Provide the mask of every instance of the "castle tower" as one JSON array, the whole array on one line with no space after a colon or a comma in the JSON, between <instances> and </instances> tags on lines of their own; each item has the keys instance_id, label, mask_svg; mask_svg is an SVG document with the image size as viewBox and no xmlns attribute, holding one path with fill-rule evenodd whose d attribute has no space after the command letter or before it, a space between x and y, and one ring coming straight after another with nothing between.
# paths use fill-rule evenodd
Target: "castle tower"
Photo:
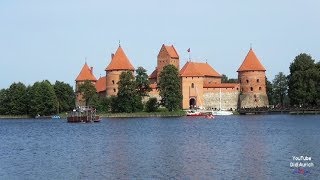
<instances>
[{"instance_id":1,"label":"castle tower","mask_svg":"<svg viewBox=\"0 0 320 180\"><path fill-rule=\"evenodd\" d=\"M111 60L110 64L106 67L105 72L106 70L106 95L108 96L117 95L118 89L118 84L117 84L120 78L120 74L125 71L129 71L134 72L134 68L130 61L123 50L119 44L119 46L116 52L116 53L111 55Z\"/></svg>"},{"instance_id":2,"label":"castle tower","mask_svg":"<svg viewBox=\"0 0 320 180\"><path fill-rule=\"evenodd\" d=\"M89 68L89 66L85 63L80 72L75 81L76 81L76 106L83 106L85 105L85 101L83 100L82 96L78 91L79 85L83 84L86 81L91 81L94 86L97 80L93 73L93 67Z\"/></svg>"},{"instance_id":3,"label":"castle tower","mask_svg":"<svg viewBox=\"0 0 320 180\"><path fill-rule=\"evenodd\" d=\"M174 65L179 71L179 56L176 50L173 45L169 46L167 46L163 44L161 48L157 57L157 67L155 71L156 71L157 75L157 81L159 81L159 76L164 66L171 64Z\"/></svg>"},{"instance_id":4,"label":"castle tower","mask_svg":"<svg viewBox=\"0 0 320 180\"><path fill-rule=\"evenodd\" d=\"M240 108L266 107L268 104L268 98L266 92L266 77L265 72L266 70L259 60L256 56L251 47L242 64L241 65L238 70L238 79L240 83L240 97L239 101Z\"/></svg>"},{"instance_id":5,"label":"castle tower","mask_svg":"<svg viewBox=\"0 0 320 180\"><path fill-rule=\"evenodd\" d=\"M188 61L182 68L180 71L182 92L183 98L182 105L183 109L188 109L189 107L193 108L194 107L203 107L204 105L204 101L203 97L204 91L204 84L212 83L213 84L220 84L221 82L221 75L216 71L207 63L201 63Z\"/></svg>"}]
</instances>

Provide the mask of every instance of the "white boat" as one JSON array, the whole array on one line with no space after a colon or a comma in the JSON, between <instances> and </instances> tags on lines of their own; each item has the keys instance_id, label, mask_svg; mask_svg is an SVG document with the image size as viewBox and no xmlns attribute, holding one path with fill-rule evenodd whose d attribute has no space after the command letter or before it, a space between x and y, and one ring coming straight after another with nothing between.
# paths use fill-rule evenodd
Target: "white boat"
<instances>
[{"instance_id":1,"label":"white boat","mask_svg":"<svg viewBox=\"0 0 320 180\"><path fill-rule=\"evenodd\" d=\"M233 115L233 112L232 111L222 110L221 103L221 89L220 87L219 102L219 110L210 112L213 114L211 115Z\"/></svg>"},{"instance_id":2,"label":"white boat","mask_svg":"<svg viewBox=\"0 0 320 180\"><path fill-rule=\"evenodd\" d=\"M212 111L212 115L233 115L233 112L231 111L221 110L217 110L219 111Z\"/></svg>"},{"instance_id":3,"label":"white boat","mask_svg":"<svg viewBox=\"0 0 320 180\"><path fill-rule=\"evenodd\" d=\"M203 116L203 113L202 113L198 111L192 110L188 110L187 112L186 110L186 115L189 116Z\"/></svg>"}]
</instances>

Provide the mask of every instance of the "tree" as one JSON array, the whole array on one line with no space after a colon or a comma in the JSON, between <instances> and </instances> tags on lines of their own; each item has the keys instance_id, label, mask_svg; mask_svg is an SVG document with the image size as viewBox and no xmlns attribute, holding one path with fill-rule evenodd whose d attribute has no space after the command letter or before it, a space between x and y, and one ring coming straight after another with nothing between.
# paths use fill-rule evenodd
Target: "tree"
<instances>
[{"instance_id":1,"label":"tree","mask_svg":"<svg viewBox=\"0 0 320 180\"><path fill-rule=\"evenodd\" d=\"M8 109L9 109L8 107L9 101L8 94L8 90L6 89L1 89L0 92L0 113L1 115L5 115L9 114Z\"/></svg>"},{"instance_id":2,"label":"tree","mask_svg":"<svg viewBox=\"0 0 320 180\"><path fill-rule=\"evenodd\" d=\"M94 85L93 86L92 82L88 81L84 81L84 83L80 84L78 87L78 93L80 93L85 101L85 104L86 106L93 105L97 98L96 89Z\"/></svg>"},{"instance_id":3,"label":"tree","mask_svg":"<svg viewBox=\"0 0 320 180\"><path fill-rule=\"evenodd\" d=\"M273 92L274 98L276 103L282 106L283 106L287 96L288 87L288 83L286 75L285 76L283 72L279 72L275 77L273 81Z\"/></svg>"},{"instance_id":4,"label":"tree","mask_svg":"<svg viewBox=\"0 0 320 180\"><path fill-rule=\"evenodd\" d=\"M30 103L29 114L33 116L38 115L51 115L57 113L58 107L58 101L54 91L54 89L50 82L46 80L45 80L41 82L35 82L31 88L29 93Z\"/></svg>"},{"instance_id":5,"label":"tree","mask_svg":"<svg viewBox=\"0 0 320 180\"><path fill-rule=\"evenodd\" d=\"M237 83L238 81L238 79L233 78L229 79L225 74L222 74L221 83Z\"/></svg>"},{"instance_id":6,"label":"tree","mask_svg":"<svg viewBox=\"0 0 320 180\"><path fill-rule=\"evenodd\" d=\"M180 108L181 108L182 100L181 79L180 80L178 69L173 65L168 65L163 68L163 69L160 74L160 76L158 85L160 92L161 100L161 104L165 107L170 111L176 110Z\"/></svg>"},{"instance_id":7,"label":"tree","mask_svg":"<svg viewBox=\"0 0 320 180\"><path fill-rule=\"evenodd\" d=\"M72 87L68 84L63 82L57 81L56 81L53 87L54 87L54 90L57 97L58 103L58 111L61 112L65 112L70 110L74 107L75 101L75 94Z\"/></svg>"},{"instance_id":8,"label":"tree","mask_svg":"<svg viewBox=\"0 0 320 180\"><path fill-rule=\"evenodd\" d=\"M136 70L136 83L139 96L144 97L144 96L148 96L148 91L149 93L152 89L150 88L150 84L147 73L146 74L146 70L142 67L138 67Z\"/></svg>"},{"instance_id":9,"label":"tree","mask_svg":"<svg viewBox=\"0 0 320 180\"><path fill-rule=\"evenodd\" d=\"M110 99L110 104L111 112L115 113L119 112L119 104L117 96L111 96Z\"/></svg>"},{"instance_id":10,"label":"tree","mask_svg":"<svg viewBox=\"0 0 320 180\"><path fill-rule=\"evenodd\" d=\"M274 105L275 103L273 89L273 85L267 78L266 76L266 91L268 98L269 104Z\"/></svg>"},{"instance_id":11,"label":"tree","mask_svg":"<svg viewBox=\"0 0 320 180\"><path fill-rule=\"evenodd\" d=\"M118 83L118 87L117 100L119 104L118 105L118 110L121 112L125 112L129 113L138 111L143 109L142 100L141 96L139 96L139 94L136 87L137 87L135 79L132 72L130 71L126 71L121 73L119 82Z\"/></svg>"},{"instance_id":12,"label":"tree","mask_svg":"<svg viewBox=\"0 0 320 180\"><path fill-rule=\"evenodd\" d=\"M28 111L27 89L26 87L23 83L19 82L17 83L12 83L7 92L8 101L7 108L8 114L13 115L26 115Z\"/></svg>"},{"instance_id":13,"label":"tree","mask_svg":"<svg viewBox=\"0 0 320 180\"><path fill-rule=\"evenodd\" d=\"M289 88L288 93L290 100L291 105L308 106L313 106L317 104L319 95L318 96L319 91L317 91L319 83L319 70L311 56L303 53L295 57L294 61L290 65L290 74L288 77L289 80L288 83Z\"/></svg>"},{"instance_id":14,"label":"tree","mask_svg":"<svg viewBox=\"0 0 320 180\"><path fill-rule=\"evenodd\" d=\"M149 112L153 112L157 111L158 107L158 105L157 98L150 98L146 103L146 111Z\"/></svg>"}]
</instances>

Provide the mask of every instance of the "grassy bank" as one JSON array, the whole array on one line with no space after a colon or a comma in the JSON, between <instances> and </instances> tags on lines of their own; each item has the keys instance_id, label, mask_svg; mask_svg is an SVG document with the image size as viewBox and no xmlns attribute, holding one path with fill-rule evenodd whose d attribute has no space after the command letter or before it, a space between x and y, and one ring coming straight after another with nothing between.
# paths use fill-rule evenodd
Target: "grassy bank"
<instances>
[{"instance_id":1,"label":"grassy bank","mask_svg":"<svg viewBox=\"0 0 320 180\"><path fill-rule=\"evenodd\" d=\"M27 119L31 117L27 115L0 115L0 119Z\"/></svg>"},{"instance_id":2,"label":"grassy bank","mask_svg":"<svg viewBox=\"0 0 320 180\"><path fill-rule=\"evenodd\" d=\"M183 111L175 111L171 112L167 111L160 111L156 112L144 112L126 113L100 113L98 114L102 117L113 118L127 118L144 117L176 117L185 116L185 112Z\"/></svg>"}]
</instances>

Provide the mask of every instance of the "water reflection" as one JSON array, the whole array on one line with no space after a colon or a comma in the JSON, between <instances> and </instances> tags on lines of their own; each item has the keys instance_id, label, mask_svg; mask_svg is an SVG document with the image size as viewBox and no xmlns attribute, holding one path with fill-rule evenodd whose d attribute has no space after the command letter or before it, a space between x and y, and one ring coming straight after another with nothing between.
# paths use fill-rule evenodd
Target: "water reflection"
<instances>
[{"instance_id":1,"label":"water reflection","mask_svg":"<svg viewBox=\"0 0 320 180\"><path fill-rule=\"evenodd\" d=\"M181 118L111 119L104 119L101 123L89 124L70 124L63 121L46 121L0 120L0 143L1 147L0 156L0 179L136 179L236 179L272 179L277 176L283 179L292 179L297 177L292 171L289 165L292 156L308 155L312 157L316 166L311 171L307 178L314 179L319 175L320 153L317 147L320 147L319 116L303 116L303 120L295 116L279 115L281 116L243 116L217 117L213 120L201 118L193 119L187 117Z\"/></svg>"}]
</instances>

